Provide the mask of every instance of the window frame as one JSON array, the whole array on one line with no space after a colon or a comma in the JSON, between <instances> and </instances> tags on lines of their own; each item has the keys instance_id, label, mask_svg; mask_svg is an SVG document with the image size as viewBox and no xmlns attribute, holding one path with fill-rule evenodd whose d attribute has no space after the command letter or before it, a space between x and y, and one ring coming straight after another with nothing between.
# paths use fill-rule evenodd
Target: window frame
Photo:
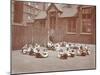
<instances>
[{"instance_id":1,"label":"window frame","mask_svg":"<svg viewBox=\"0 0 100 75\"><path fill-rule=\"evenodd\" d=\"M42 28L45 28L45 23L46 25L45 21L46 23L45 19L40 19L39 21Z\"/></svg>"},{"instance_id":2,"label":"window frame","mask_svg":"<svg viewBox=\"0 0 100 75\"><path fill-rule=\"evenodd\" d=\"M50 29L55 29L56 21L57 17L56 19L56 11L51 11L53 12L49 12L50 17L49 15L50 26Z\"/></svg>"},{"instance_id":3,"label":"window frame","mask_svg":"<svg viewBox=\"0 0 100 75\"><path fill-rule=\"evenodd\" d=\"M91 16L91 18L88 18L87 15L92 15L92 8L91 7L83 7L81 8L81 14L80 14L81 21L80 21L81 23L80 23L80 34L89 34L89 35L92 34L92 24L91 21L92 19L91 18L93 17ZM90 32L87 32L87 31L85 32L83 31L83 22L84 22L84 20L86 20L87 21L87 24L86 27L88 27L88 24L90 24L88 22L90 20L91 26L89 27L91 30ZM83 18L83 16L85 14L86 15L85 19ZM85 9L88 10L88 12L85 12ZM82 12L83 10L85 13ZM90 10L89 10L90 9ZM90 10L91 10L91 11ZM87 20L88 20L88 21Z\"/></svg>"},{"instance_id":4,"label":"window frame","mask_svg":"<svg viewBox=\"0 0 100 75\"><path fill-rule=\"evenodd\" d=\"M76 18L73 17L73 18L70 18L67 20L67 34L77 34L77 21ZM69 25L68 23L70 19L70 22L72 21L73 23L71 24L71 23L70 23L71 24L71 30L69 31ZM75 31L72 31L73 29L72 27L75 23L76 27L75 27ZM73 24L73 25L72 24Z\"/></svg>"}]
</instances>

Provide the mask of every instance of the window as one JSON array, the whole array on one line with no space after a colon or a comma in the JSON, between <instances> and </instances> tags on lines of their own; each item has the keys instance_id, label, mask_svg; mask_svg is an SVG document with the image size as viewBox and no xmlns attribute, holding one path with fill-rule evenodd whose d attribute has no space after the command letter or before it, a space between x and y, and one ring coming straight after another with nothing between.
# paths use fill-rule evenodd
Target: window
<instances>
[{"instance_id":1,"label":"window","mask_svg":"<svg viewBox=\"0 0 100 75\"><path fill-rule=\"evenodd\" d=\"M56 16L56 12L50 12L50 16Z\"/></svg>"},{"instance_id":2,"label":"window","mask_svg":"<svg viewBox=\"0 0 100 75\"><path fill-rule=\"evenodd\" d=\"M82 18L85 19L91 19L91 14L82 14Z\"/></svg>"},{"instance_id":3,"label":"window","mask_svg":"<svg viewBox=\"0 0 100 75\"><path fill-rule=\"evenodd\" d=\"M21 12L23 12L22 8L23 8L22 2L18 1L15 1L14 6L14 22L19 23L21 23L23 19L23 13Z\"/></svg>"},{"instance_id":4,"label":"window","mask_svg":"<svg viewBox=\"0 0 100 75\"><path fill-rule=\"evenodd\" d=\"M55 25L56 23L56 17L50 17L50 25Z\"/></svg>"},{"instance_id":5,"label":"window","mask_svg":"<svg viewBox=\"0 0 100 75\"><path fill-rule=\"evenodd\" d=\"M69 19L68 22L68 32L76 32L76 20L74 19Z\"/></svg>"},{"instance_id":6,"label":"window","mask_svg":"<svg viewBox=\"0 0 100 75\"><path fill-rule=\"evenodd\" d=\"M29 8L27 8L27 13L31 13L31 9Z\"/></svg>"},{"instance_id":7,"label":"window","mask_svg":"<svg viewBox=\"0 0 100 75\"><path fill-rule=\"evenodd\" d=\"M31 16L29 15L27 16L28 20L31 20Z\"/></svg>"},{"instance_id":8,"label":"window","mask_svg":"<svg viewBox=\"0 0 100 75\"><path fill-rule=\"evenodd\" d=\"M28 5L31 5L30 1L29 3L28 1Z\"/></svg>"},{"instance_id":9,"label":"window","mask_svg":"<svg viewBox=\"0 0 100 75\"><path fill-rule=\"evenodd\" d=\"M48 3L47 6L50 6L51 3Z\"/></svg>"},{"instance_id":10,"label":"window","mask_svg":"<svg viewBox=\"0 0 100 75\"><path fill-rule=\"evenodd\" d=\"M39 8L38 5L35 5L36 8Z\"/></svg>"},{"instance_id":11,"label":"window","mask_svg":"<svg viewBox=\"0 0 100 75\"><path fill-rule=\"evenodd\" d=\"M82 8L82 32L85 33L91 33L92 29L91 31L92 23L92 11L90 7L86 7L88 8Z\"/></svg>"},{"instance_id":12,"label":"window","mask_svg":"<svg viewBox=\"0 0 100 75\"><path fill-rule=\"evenodd\" d=\"M91 20L83 20L82 23L82 32L89 33L91 32Z\"/></svg>"},{"instance_id":13,"label":"window","mask_svg":"<svg viewBox=\"0 0 100 75\"><path fill-rule=\"evenodd\" d=\"M56 17L50 17L50 28L53 29L55 28L56 21Z\"/></svg>"},{"instance_id":14,"label":"window","mask_svg":"<svg viewBox=\"0 0 100 75\"><path fill-rule=\"evenodd\" d=\"M50 12L50 28L53 29L55 28L56 22L56 13L54 12Z\"/></svg>"},{"instance_id":15,"label":"window","mask_svg":"<svg viewBox=\"0 0 100 75\"><path fill-rule=\"evenodd\" d=\"M45 20L40 20L40 24L43 29L45 26Z\"/></svg>"}]
</instances>

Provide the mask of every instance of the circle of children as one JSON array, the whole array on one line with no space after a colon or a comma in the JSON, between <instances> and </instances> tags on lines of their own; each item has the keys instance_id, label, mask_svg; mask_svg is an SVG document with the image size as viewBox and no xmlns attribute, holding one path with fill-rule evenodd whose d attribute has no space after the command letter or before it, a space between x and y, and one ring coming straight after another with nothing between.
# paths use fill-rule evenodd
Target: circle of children
<instances>
[{"instance_id":1,"label":"circle of children","mask_svg":"<svg viewBox=\"0 0 100 75\"><path fill-rule=\"evenodd\" d=\"M67 59L68 57L83 56L90 55L90 50L89 46L85 45L87 44L83 44L69 43L65 42L53 43L51 41L47 43L47 45L42 46L36 43L34 46L31 44L25 44L22 48L22 53L25 54L29 55L34 56L37 58L45 58L49 57L49 53L50 55L49 50L51 50L58 52L57 53L57 57L61 59Z\"/></svg>"}]
</instances>

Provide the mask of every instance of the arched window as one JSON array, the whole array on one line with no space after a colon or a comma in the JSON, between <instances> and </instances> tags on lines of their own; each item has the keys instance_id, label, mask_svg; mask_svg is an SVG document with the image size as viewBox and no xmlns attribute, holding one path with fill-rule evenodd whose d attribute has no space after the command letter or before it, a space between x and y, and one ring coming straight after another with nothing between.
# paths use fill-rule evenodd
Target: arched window
<instances>
[{"instance_id":1,"label":"arched window","mask_svg":"<svg viewBox=\"0 0 100 75\"><path fill-rule=\"evenodd\" d=\"M51 29L55 29L56 21L56 12L50 12L50 27Z\"/></svg>"}]
</instances>

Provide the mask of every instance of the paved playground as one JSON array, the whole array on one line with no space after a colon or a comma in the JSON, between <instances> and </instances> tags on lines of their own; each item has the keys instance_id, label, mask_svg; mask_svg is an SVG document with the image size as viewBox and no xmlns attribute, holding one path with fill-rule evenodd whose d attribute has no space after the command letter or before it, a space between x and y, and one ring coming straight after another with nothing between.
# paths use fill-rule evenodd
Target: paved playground
<instances>
[{"instance_id":1,"label":"paved playground","mask_svg":"<svg viewBox=\"0 0 100 75\"><path fill-rule=\"evenodd\" d=\"M19 73L28 73L32 72L30 73L34 72L32 73L38 72L42 72L55 71L72 70L87 69L95 69L95 62L96 64L95 59L95 45L91 45L91 54L86 56L75 56L74 58L70 57L67 58L69 59L65 59L65 60L57 58L57 52L55 51L49 51L49 57L47 58L35 58L35 56L23 55L21 52L21 50L13 50L12 53L12 74Z\"/></svg>"}]
</instances>

